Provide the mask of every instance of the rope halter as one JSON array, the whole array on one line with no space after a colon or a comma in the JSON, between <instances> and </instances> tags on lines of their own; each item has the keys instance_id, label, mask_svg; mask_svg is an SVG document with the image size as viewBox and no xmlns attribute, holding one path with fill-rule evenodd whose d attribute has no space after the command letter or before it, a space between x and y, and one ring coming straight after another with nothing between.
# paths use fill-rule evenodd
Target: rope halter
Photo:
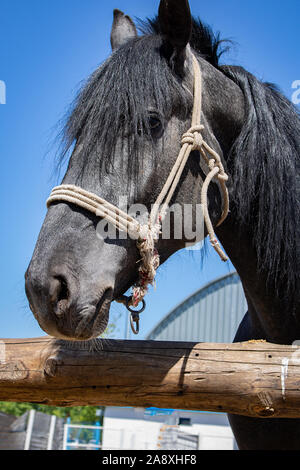
<instances>
[{"instance_id":1,"label":"rope halter","mask_svg":"<svg viewBox=\"0 0 300 470\"><path fill-rule=\"evenodd\" d=\"M145 308L144 298L148 290L148 286L154 284L156 272L160 264L160 257L155 245L159 238L161 231L161 226L174 193L179 182L189 157L192 151L199 151L202 159L208 168L208 173L202 187L201 196L201 203L205 222L211 244L223 261L228 261L227 257L221 248L215 234L208 210L208 188L213 179L218 180L223 202L222 214L218 226L222 224L229 214L229 197L226 185L228 178L220 157L204 140L202 134L204 127L201 123L202 97L202 75L197 59L193 55L194 83L194 102L191 128L182 136L180 153L151 211L147 225L142 225L135 219L122 210L96 195L76 186L70 185L62 185L54 188L47 202L48 209L55 202L65 202L74 204L92 213L97 216L105 219L119 230L128 233L130 237L137 240L137 247L141 257L138 271L139 277L133 288L132 297L121 296L117 301L124 304L131 313L131 324L133 332L137 335L139 328L139 315ZM140 311L133 311L130 306L137 307L141 301L144 305ZM136 322L136 328L132 325Z\"/></svg>"}]
</instances>

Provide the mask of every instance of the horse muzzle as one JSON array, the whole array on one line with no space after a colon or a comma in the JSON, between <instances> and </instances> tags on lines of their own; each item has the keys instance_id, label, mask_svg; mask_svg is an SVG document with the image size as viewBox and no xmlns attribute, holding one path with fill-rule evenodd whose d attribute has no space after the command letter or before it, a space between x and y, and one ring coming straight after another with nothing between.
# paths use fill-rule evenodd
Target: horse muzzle
<instances>
[{"instance_id":1,"label":"horse muzzle","mask_svg":"<svg viewBox=\"0 0 300 470\"><path fill-rule=\"evenodd\" d=\"M92 293L91 285L85 289L81 286L75 276L64 267L52 270L46 278L39 275L39 271L35 271L34 265L30 265L25 276L25 287L30 306L33 313L41 328L48 334L57 338L68 340L83 341L98 337L104 332L108 325L110 304L113 298L113 286L101 287L97 286ZM81 292L85 292L89 295L81 295Z\"/></svg>"}]
</instances>

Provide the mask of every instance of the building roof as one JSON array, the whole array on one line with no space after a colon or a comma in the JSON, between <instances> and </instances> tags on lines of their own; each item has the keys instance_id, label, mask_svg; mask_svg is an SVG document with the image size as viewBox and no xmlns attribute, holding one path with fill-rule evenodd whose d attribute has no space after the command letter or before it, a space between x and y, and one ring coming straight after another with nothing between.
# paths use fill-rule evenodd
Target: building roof
<instances>
[{"instance_id":1,"label":"building roof","mask_svg":"<svg viewBox=\"0 0 300 470\"><path fill-rule=\"evenodd\" d=\"M186 299L164 317L154 329L148 334L147 339L151 340L174 341L211 342L228 343L233 341L235 334L240 323L247 310L247 304L240 279L237 273L232 273L211 282Z\"/></svg>"}]
</instances>

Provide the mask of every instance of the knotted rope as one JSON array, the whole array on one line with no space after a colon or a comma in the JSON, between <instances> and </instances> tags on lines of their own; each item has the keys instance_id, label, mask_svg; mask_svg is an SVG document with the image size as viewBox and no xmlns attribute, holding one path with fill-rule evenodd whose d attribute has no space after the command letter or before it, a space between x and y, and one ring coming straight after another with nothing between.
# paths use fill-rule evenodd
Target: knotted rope
<instances>
[{"instance_id":1,"label":"knotted rope","mask_svg":"<svg viewBox=\"0 0 300 470\"><path fill-rule=\"evenodd\" d=\"M204 127L201 123L202 97L202 80L201 71L197 59L193 55L194 81L194 102L191 128L182 137L180 153L150 213L149 220L146 225L142 225L135 219L122 210L96 195L76 186L70 185L64 185L54 188L47 202L48 209L54 202L69 202L91 212L97 216L105 219L112 224L119 230L127 232L130 237L137 240L137 246L141 256L140 264L138 269L139 277L133 288L133 294L129 303L127 298L122 296L118 301L127 305L127 309L131 305L136 307L144 298L148 290L148 286L154 283L156 272L160 263L159 255L155 245L161 233L161 226L174 193L179 182L189 157L192 151L199 151L201 156L209 170L203 185L201 193L201 203L203 210L204 219L210 240L210 242L223 261L228 260L215 235L214 229L209 215L207 195L209 186L213 178L218 180L222 194L223 205L222 214L218 226L224 222L229 212L229 198L226 183L228 178L220 157L204 140L202 134Z\"/></svg>"}]
</instances>

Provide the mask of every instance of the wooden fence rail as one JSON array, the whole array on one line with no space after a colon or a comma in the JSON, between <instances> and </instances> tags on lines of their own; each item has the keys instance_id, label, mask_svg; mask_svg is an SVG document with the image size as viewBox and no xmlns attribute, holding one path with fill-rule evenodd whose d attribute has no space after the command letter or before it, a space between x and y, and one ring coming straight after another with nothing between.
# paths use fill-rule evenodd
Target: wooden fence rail
<instances>
[{"instance_id":1,"label":"wooden fence rail","mask_svg":"<svg viewBox=\"0 0 300 470\"><path fill-rule=\"evenodd\" d=\"M138 341L98 340L91 343L69 343L45 337L36 339L0 339L0 401L26 402L60 406L76 406L81 405L154 407L205 411L226 412L253 417L279 417L300 418L300 348L293 346L284 346L258 342L226 344Z\"/></svg>"}]
</instances>

